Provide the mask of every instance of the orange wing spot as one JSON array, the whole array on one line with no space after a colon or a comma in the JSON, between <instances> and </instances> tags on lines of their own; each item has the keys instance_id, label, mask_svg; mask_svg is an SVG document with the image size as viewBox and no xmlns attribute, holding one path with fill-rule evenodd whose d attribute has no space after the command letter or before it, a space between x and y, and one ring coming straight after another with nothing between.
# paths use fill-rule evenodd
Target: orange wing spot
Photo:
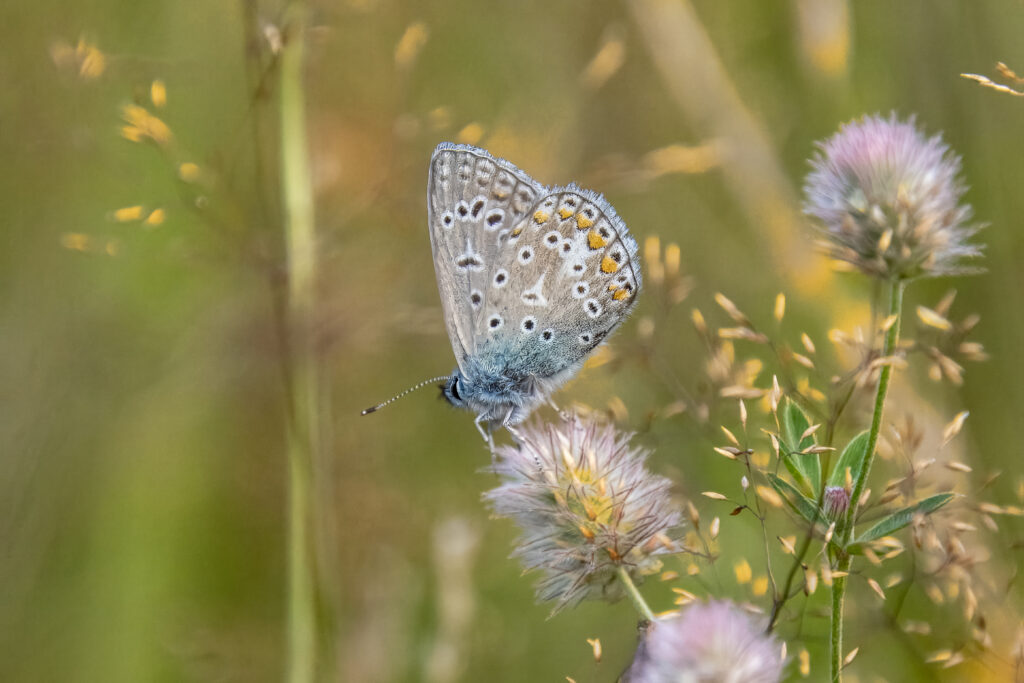
<instances>
[{"instance_id":1,"label":"orange wing spot","mask_svg":"<svg viewBox=\"0 0 1024 683\"><path fill-rule=\"evenodd\" d=\"M523 227L517 227L512 231L511 235L512 237L516 237L520 235L523 231Z\"/></svg>"},{"instance_id":2,"label":"orange wing spot","mask_svg":"<svg viewBox=\"0 0 1024 683\"><path fill-rule=\"evenodd\" d=\"M616 272L619 268L619 264L614 261L611 257L606 256L602 259L601 266L601 271L605 273L612 273Z\"/></svg>"},{"instance_id":3,"label":"orange wing spot","mask_svg":"<svg viewBox=\"0 0 1024 683\"><path fill-rule=\"evenodd\" d=\"M615 300L623 300L629 296L628 290L624 289L620 289L614 293L612 298Z\"/></svg>"},{"instance_id":4,"label":"orange wing spot","mask_svg":"<svg viewBox=\"0 0 1024 683\"><path fill-rule=\"evenodd\" d=\"M605 240L595 231L591 230L588 234L588 242L590 249L596 250L605 246L606 244Z\"/></svg>"},{"instance_id":5,"label":"orange wing spot","mask_svg":"<svg viewBox=\"0 0 1024 683\"><path fill-rule=\"evenodd\" d=\"M562 207L558 212L559 216L563 219L567 219L571 217L574 212L570 209L566 207Z\"/></svg>"},{"instance_id":6,"label":"orange wing spot","mask_svg":"<svg viewBox=\"0 0 1024 683\"><path fill-rule=\"evenodd\" d=\"M579 229L583 230L591 227L594 225L594 221L581 214L577 216L577 224Z\"/></svg>"},{"instance_id":7,"label":"orange wing spot","mask_svg":"<svg viewBox=\"0 0 1024 683\"><path fill-rule=\"evenodd\" d=\"M621 286L617 283L610 283L608 287L608 291L614 291L620 287Z\"/></svg>"},{"instance_id":8,"label":"orange wing spot","mask_svg":"<svg viewBox=\"0 0 1024 683\"><path fill-rule=\"evenodd\" d=\"M497 199L502 200L508 197L509 193L498 189L493 190L493 196Z\"/></svg>"},{"instance_id":9,"label":"orange wing spot","mask_svg":"<svg viewBox=\"0 0 1024 683\"><path fill-rule=\"evenodd\" d=\"M543 224L549 220L550 215L541 210L537 210L533 217L534 221L539 224Z\"/></svg>"}]
</instances>

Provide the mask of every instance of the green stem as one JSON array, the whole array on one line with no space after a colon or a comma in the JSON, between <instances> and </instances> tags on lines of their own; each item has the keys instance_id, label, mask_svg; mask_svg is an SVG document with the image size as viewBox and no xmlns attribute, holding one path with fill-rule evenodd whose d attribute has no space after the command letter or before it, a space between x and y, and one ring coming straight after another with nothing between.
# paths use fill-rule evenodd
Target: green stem
<instances>
[{"instance_id":1,"label":"green stem","mask_svg":"<svg viewBox=\"0 0 1024 683\"><path fill-rule=\"evenodd\" d=\"M813 532L817 519L815 518L804 537L787 574L784 583L783 589L773 602L773 606L769 621L766 629L767 633L772 631L781 613L782 608L790 598L790 593L794 579L798 570L802 565L805 556L813 539Z\"/></svg>"},{"instance_id":2,"label":"green stem","mask_svg":"<svg viewBox=\"0 0 1024 683\"><path fill-rule=\"evenodd\" d=\"M311 322L315 304L315 237L312 190L307 142L303 75L306 8L302 2L293 2L288 6L284 43L280 59L280 120L281 176L287 252L289 330L290 334L292 412L288 432L289 485L288 565L287 682L292 683L311 683L315 678L317 643L315 569L312 526L312 465L319 442L319 413L316 357L311 335Z\"/></svg>"},{"instance_id":3,"label":"green stem","mask_svg":"<svg viewBox=\"0 0 1024 683\"><path fill-rule=\"evenodd\" d=\"M859 475L854 484L843 525L844 529L844 545L852 537L854 517L858 502L866 486L875 454L883 417L885 400L892 372L892 363L887 363L881 367L868 443L865 452L865 459ZM901 323L901 312L905 282L896 281L891 284L889 303L889 316L896 316L895 322L888 328L883 345L882 358L889 358L894 352L898 341Z\"/></svg>"},{"instance_id":4,"label":"green stem","mask_svg":"<svg viewBox=\"0 0 1024 683\"><path fill-rule=\"evenodd\" d=\"M845 595L848 576L841 576L833 579L831 598L830 660L831 682L838 683L842 680L843 652L843 623ZM837 565L837 571L848 573L851 561L849 554L844 554Z\"/></svg>"},{"instance_id":5,"label":"green stem","mask_svg":"<svg viewBox=\"0 0 1024 683\"><path fill-rule=\"evenodd\" d=\"M855 513L867 482L875 454L883 417L885 400L892 373L892 363L887 363L881 368L869 436L863 465L853 487L848 507L841 526L840 547L844 549L853 537ZM841 576L834 579L832 588L830 656L831 668L831 680L835 683L841 682L844 605L848 576ZM905 284L902 280L890 282L889 308L888 315L896 316L895 321L887 330L882 349L882 358L888 358L894 353L899 337L903 296ZM842 549L836 571L845 574L849 572L853 558Z\"/></svg>"},{"instance_id":6,"label":"green stem","mask_svg":"<svg viewBox=\"0 0 1024 683\"><path fill-rule=\"evenodd\" d=\"M653 622L656 618L653 612L634 583L625 567L620 566L618 570L618 575L624 586L628 595L638 612L647 620Z\"/></svg>"}]
</instances>

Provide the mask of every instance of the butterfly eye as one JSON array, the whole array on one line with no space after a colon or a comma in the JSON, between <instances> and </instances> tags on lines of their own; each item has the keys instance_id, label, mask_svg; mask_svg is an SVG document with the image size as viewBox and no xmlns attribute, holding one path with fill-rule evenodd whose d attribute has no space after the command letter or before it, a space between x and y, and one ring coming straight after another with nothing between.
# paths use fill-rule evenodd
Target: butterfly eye
<instances>
[{"instance_id":1,"label":"butterfly eye","mask_svg":"<svg viewBox=\"0 0 1024 683\"><path fill-rule=\"evenodd\" d=\"M460 388L460 380L456 377L451 383L449 389L452 397L459 401L463 400L462 399Z\"/></svg>"}]
</instances>

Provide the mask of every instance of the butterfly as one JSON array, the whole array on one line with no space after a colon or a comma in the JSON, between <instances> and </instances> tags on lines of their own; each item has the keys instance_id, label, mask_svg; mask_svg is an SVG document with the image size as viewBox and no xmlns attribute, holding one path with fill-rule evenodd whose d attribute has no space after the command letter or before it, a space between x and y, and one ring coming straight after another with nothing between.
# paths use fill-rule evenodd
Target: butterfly
<instances>
[{"instance_id":1,"label":"butterfly","mask_svg":"<svg viewBox=\"0 0 1024 683\"><path fill-rule=\"evenodd\" d=\"M458 366L441 386L442 394L452 405L475 412L477 428L488 438L481 426L514 428L580 370L586 357L624 321L635 305L642 279L636 242L610 204L600 194L576 186L546 187L509 162L474 146L442 142L434 151L430 163L427 197L429 231L436 275L445 321Z\"/></svg>"}]
</instances>

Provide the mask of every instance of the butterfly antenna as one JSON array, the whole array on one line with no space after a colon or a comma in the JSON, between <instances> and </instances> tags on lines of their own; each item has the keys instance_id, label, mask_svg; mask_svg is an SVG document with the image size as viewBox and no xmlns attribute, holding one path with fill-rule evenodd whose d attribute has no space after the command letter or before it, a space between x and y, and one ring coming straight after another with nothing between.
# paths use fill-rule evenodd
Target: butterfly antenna
<instances>
[{"instance_id":1,"label":"butterfly antenna","mask_svg":"<svg viewBox=\"0 0 1024 683\"><path fill-rule=\"evenodd\" d=\"M425 386L444 380L448 380L451 377L448 375L431 378L423 381L405 390L391 398L383 402L362 411L360 415L367 415L377 411L412 392Z\"/></svg>"}]
</instances>

